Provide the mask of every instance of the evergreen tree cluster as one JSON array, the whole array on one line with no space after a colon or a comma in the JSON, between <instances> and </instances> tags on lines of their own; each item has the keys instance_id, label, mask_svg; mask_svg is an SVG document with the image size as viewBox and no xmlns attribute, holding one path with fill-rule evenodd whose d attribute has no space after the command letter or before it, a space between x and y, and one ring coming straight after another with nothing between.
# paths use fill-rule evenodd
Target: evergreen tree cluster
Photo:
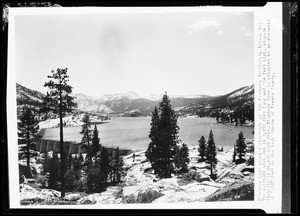
<instances>
[{"instance_id":1,"label":"evergreen tree cluster","mask_svg":"<svg viewBox=\"0 0 300 216\"><path fill-rule=\"evenodd\" d=\"M222 107L211 109L206 110L202 109L198 112L198 116L200 117L204 117L209 116L215 118L216 118L217 122L221 122L223 123L228 122L233 123L234 121L236 125L240 124L244 124L247 120L254 121L254 106L253 102L249 103L244 103L238 104L228 105L227 104L228 108Z\"/></svg>"},{"instance_id":2,"label":"evergreen tree cluster","mask_svg":"<svg viewBox=\"0 0 300 216\"><path fill-rule=\"evenodd\" d=\"M100 142L99 134L96 124L93 130L90 131L92 135L90 138L91 143L89 147L87 144L84 150L86 155L85 159L82 154L69 155L66 161L66 171L64 175L66 191L85 191L89 193L94 192L101 192L110 184L115 184L121 182L122 176L124 175L123 166L123 162L119 148L113 149L110 154L109 151L106 147L102 146ZM48 187L54 189L60 189L61 182L60 181L60 159L55 152L51 158L47 153L43 159L43 174L48 174ZM87 128L85 124L81 128ZM86 143L87 139L85 139Z\"/></svg>"},{"instance_id":3,"label":"evergreen tree cluster","mask_svg":"<svg viewBox=\"0 0 300 216\"><path fill-rule=\"evenodd\" d=\"M90 192L98 192L102 191L110 184L120 183L123 172L123 161L120 155L119 148L114 149L110 154L107 148L101 145L99 136L99 132L96 125L91 129L92 126L90 122L88 114L83 117L83 122L81 134L82 134L82 142L84 145L83 149L86 154L86 158L83 158L82 154L76 155L69 155L66 165L67 170L64 176L66 189L68 191L73 191L73 190ZM49 187L56 189L59 181L58 176L59 165L57 157L54 155L50 164L49 171Z\"/></svg>"},{"instance_id":4,"label":"evergreen tree cluster","mask_svg":"<svg viewBox=\"0 0 300 216\"><path fill-rule=\"evenodd\" d=\"M83 149L86 153L85 159L80 163L76 163L72 166L74 170L77 166L75 176L76 179L77 170L81 171L81 173L84 173L85 180L84 185L84 189L88 192L98 192L102 191L110 184L120 183L123 172L123 162L120 153L119 148L114 149L113 151L109 153L109 150L105 147L101 145L99 136L99 132L96 125L91 130L92 126L88 113L83 118L83 123L81 132L82 136L82 144L84 144Z\"/></svg>"},{"instance_id":5,"label":"evergreen tree cluster","mask_svg":"<svg viewBox=\"0 0 300 216\"><path fill-rule=\"evenodd\" d=\"M218 161L216 157L217 154L216 147L212 130L210 130L209 136L207 142L206 141L204 137L205 136L201 136L200 140L198 140L199 145L198 149L199 155L200 157L198 161L201 162L205 162L209 164L210 166L211 177L215 176L214 175L213 171Z\"/></svg>"},{"instance_id":6,"label":"evergreen tree cluster","mask_svg":"<svg viewBox=\"0 0 300 216\"><path fill-rule=\"evenodd\" d=\"M114 149L109 155L108 149L100 144L99 133L96 124L93 130L91 129L92 125L88 114L83 117L83 122L81 134L83 135L82 139L82 143L84 144L87 155L88 160L85 164L85 170L87 178L87 191L100 191L104 189L107 185L109 179L111 183L116 183L120 182L123 172L122 168L123 166L123 162L120 153L119 148Z\"/></svg>"},{"instance_id":7,"label":"evergreen tree cluster","mask_svg":"<svg viewBox=\"0 0 300 216\"><path fill-rule=\"evenodd\" d=\"M150 135L149 133L150 142L147 149L146 154L147 160L148 158L150 162L155 174L161 178L170 178L172 173L179 172L187 172L188 170L187 164L189 163L188 152L188 148L186 143L179 147L178 145L179 141L178 137L179 127L177 124L177 117L174 110L172 109L169 98L165 93L162 100L159 104L159 108L155 107L152 113Z\"/></svg>"}]
</instances>

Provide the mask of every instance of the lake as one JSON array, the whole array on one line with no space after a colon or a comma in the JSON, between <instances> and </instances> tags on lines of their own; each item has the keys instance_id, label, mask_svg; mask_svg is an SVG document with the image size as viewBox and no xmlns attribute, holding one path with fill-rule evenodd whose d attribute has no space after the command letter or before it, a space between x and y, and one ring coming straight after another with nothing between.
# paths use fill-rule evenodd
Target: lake
<instances>
[{"instance_id":1,"label":"lake","mask_svg":"<svg viewBox=\"0 0 300 216\"><path fill-rule=\"evenodd\" d=\"M101 144L108 147L118 147L126 149L131 149L135 151L140 150L145 150L151 140L148 137L150 130L151 117L113 117L109 123L97 125ZM178 124L180 128L179 133L179 139L190 146L196 146L201 136L204 136L206 140L208 139L209 131L212 130L214 135L216 146L222 146L226 149L232 147L236 140L240 131L243 131L245 139L254 139L253 130L255 129L252 127L238 126L228 125L217 123L215 119L211 118L206 118L188 117L190 118L178 117ZM64 141L73 141L80 142L82 137L79 132L81 131L81 127L64 127ZM44 139L48 139L59 140L59 128L51 128L49 129L45 129L43 136Z\"/></svg>"}]
</instances>

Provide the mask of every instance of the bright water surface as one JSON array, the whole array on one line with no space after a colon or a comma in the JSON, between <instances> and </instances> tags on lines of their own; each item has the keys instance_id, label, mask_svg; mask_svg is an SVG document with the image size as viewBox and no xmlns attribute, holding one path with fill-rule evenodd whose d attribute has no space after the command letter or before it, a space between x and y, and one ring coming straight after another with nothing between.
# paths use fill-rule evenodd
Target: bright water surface
<instances>
[{"instance_id":1,"label":"bright water surface","mask_svg":"<svg viewBox=\"0 0 300 216\"><path fill-rule=\"evenodd\" d=\"M150 130L151 117L136 117L132 118L128 117L115 117L108 123L97 125L101 144L108 147L118 147L126 149L139 150L145 150L151 140L148 137ZM233 147L240 131L243 131L245 139L254 139L253 130L255 129L252 127L238 126L228 125L217 123L215 119L211 118L186 118L180 117L178 120L178 124L180 128L179 133L179 139L190 146L197 145L201 136L204 136L206 140L208 139L209 131L212 130L214 135L216 146L224 146L224 149ZM64 127L64 141L75 141L80 142L82 137L79 132L81 131L81 127ZM50 139L59 140L59 128L45 129L43 139Z\"/></svg>"}]
</instances>

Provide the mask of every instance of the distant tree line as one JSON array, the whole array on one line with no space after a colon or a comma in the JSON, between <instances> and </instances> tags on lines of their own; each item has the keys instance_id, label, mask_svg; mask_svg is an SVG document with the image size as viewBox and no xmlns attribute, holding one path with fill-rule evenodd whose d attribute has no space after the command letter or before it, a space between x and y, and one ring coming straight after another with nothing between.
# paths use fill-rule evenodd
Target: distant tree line
<instances>
[{"instance_id":1,"label":"distant tree line","mask_svg":"<svg viewBox=\"0 0 300 216\"><path fill-rule=\"evenodd\" d=\"M240 104L235 103L224 107L215 108L217 107L209 108L204 108L202 107L198 109L197 114L200 117L211 117L216 118L217 122L221 122L224 123L228 122L238 124L244 124L247 120L254 121L254 104L252 103L238 103Z\"/></svg>"}]
</instances>

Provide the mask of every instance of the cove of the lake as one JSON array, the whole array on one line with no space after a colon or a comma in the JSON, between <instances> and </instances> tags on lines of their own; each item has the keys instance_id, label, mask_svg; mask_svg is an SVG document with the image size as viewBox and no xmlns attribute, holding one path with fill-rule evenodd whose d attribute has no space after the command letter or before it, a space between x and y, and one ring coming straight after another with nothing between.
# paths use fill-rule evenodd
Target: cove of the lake
<instances>
[{"instance_id":1,"label":"cove of the lake","mask_svg":"<svg viewBox=\"0 0 300 216\"><path fill-rule=\"evenodd\" d=\"M151 140L148 137L150 130L151 117L114 117L107 123L97 125L101 144L108 147L118 147L124 149L130 149L135 151L140 150L145 150ZM232 147L238 137L238 133L242 131L246 139L253 139L254 137L253 131L254 127L228 125L216 122L215 118L200 118L194 117L190 118L182 117L178 117L179 135L179 139L190 146L196 146L201 136L204 136L206 140L208 139L209 131L212 130L214 135L216 146L222 146L226 149ZM81 126L77 127L64 127L64 141L72 141L81 142L82 135L80 134ZM43 139L59 140L59 128L43 129Z\"/></svg>"}]
</instances>

